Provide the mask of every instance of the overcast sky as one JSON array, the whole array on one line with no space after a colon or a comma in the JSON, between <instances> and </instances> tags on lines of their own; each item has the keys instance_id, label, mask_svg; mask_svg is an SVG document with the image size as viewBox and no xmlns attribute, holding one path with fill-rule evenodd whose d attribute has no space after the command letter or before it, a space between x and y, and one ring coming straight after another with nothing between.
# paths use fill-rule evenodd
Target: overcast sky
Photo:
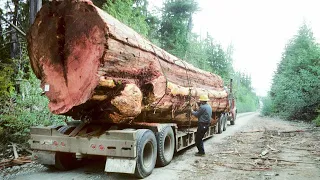
<instances>
[{"instance_id":1,"label":"overcast sky","mask_svg":"<svg viewBox=\"0 0 320 180\"><path fill-rule=\"evenodd\" d=\"M242 71L251 74L252 78L252 84L257 94L264 96L270 88L274 71L276 70L277 64L281 59L282 53L287 42L297 33L298 29L302 24L304 19L313 30L318 42L320 42L320 13L319 9L320 5L320 0L198 0L200 7L200 11L193 17L194 27L194 32L205 34L208 32L213 36L215 40L219 42L225 47L232 43L235 49L234 56L234 69ZM161 5L161 0L153 0L152 4Z\"/></svg>"}]
</instances>

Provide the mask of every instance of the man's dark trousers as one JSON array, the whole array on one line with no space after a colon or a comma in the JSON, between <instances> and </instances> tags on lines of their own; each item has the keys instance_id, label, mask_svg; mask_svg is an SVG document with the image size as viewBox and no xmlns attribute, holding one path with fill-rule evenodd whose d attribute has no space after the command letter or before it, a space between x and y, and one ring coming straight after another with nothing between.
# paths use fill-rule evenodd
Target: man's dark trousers
<instances>
[{"instance_id":1,"label":"man's dark trousers","mask_svg":"<svg viewBox=\"0 0 320 180\"><path fill-rule=\"evenodd\" d=\"M200 123L198 125L195 141L196 145L198 149L198 153L201 154L205 154L203 143L203 140L202 140L204 136L204 135L208 130L209 125L208 124L204 124Z\"/></svg>"}]
</instances>

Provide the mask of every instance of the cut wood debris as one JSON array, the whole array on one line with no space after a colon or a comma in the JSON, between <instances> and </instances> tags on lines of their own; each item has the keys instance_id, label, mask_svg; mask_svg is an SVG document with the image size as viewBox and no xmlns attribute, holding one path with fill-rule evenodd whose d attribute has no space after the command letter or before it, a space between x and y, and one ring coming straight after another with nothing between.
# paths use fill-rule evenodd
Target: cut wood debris
<instances>
[{"instance_id":1,"label":"cut wood debris","mask_svg":"<svg viewBox=\"0 0 320 180\"><path fill-rule=\"evenodd\" d=\"M20 157L19 157L15 159L10 159L2 160L0 163L0 169L4 169L5 168L14 166L18 165L27 164L25 163L30 163L32 162L31 157L32 156L22 156Z\"/></svg>"},{"instance_id":2,"label":"cut wood debris","mask_svg":"<svg viewBox=\"0 0 320 180\"><path fill-rule=\"evenodd\" d=\"M269 153L269 150L266 149L261 152L260 156L264 156Z\"/></svg>"},{"instance_id":3,"label":"cut wood debris","mask_svg":"<svg viewBox=\"0 0 320 180\"><path fill-rule=\"evenodd\" d=\"M13 154L15 159L19 158L19 156L17 150L17 145L13 143L10 143L12 144L8 146L11 146L13 150Z\"/></svg>"}]
</instances>

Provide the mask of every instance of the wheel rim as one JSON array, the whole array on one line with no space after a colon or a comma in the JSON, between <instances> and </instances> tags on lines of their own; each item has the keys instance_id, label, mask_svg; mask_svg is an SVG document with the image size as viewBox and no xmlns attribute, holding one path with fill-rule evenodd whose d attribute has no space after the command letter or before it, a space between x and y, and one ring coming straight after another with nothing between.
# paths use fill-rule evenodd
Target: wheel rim
<instances>
[{"instance_id":1,"label":"wheel rim","mask_svg":"<svg viewBox=\"0 0 320 180\"><path fill-rule=\"evenodd\" d=\"M149 168L151 165L153 161L153 153L154 155L153 148L153 144L149 141L145 146L143 152L143 165L145 168Z\"/></svg>"},{"instance_id":2,"label":"wheel rim","mask_svg":"<svg viewBox=\"0 0 320 180\"><path fill-rule=\"evenodd\" d=\"M164 155L166 159L170 158L171 154L172 145L171 147L172 140L170 136L166 136L164 143Z\"/></svg>"},{"instance_id":3,"label":"wheel rim","mask_svg":"<svg viewBox=\"0 0 320 180\"><path fill-rule=\"evenodd\" d=\"M223 130L223 120L220 127L222 133Z\"/></svg>"}]
</instances>

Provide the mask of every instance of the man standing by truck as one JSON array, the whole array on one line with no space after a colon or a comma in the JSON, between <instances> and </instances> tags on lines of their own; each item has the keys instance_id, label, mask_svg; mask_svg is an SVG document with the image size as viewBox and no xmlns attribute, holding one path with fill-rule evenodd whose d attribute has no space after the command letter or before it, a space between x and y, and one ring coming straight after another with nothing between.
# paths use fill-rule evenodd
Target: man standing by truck
<instances>
[{"instance_id":1,"label":"man standing by truck","mask_svg":"<svg viewBox=\"0 0 320 180\"><path fill-rule=\"evenodd\" d=\"M207 132L210 125L212 114L212 109L210 105L206 102L210 100L209 99L207 95L200 95L199 101L200 101L199 109L196 111L191 110L192 115L196 116L198 119L198 126L195 141L198 151L195 155L198 156L204 156L205 154L203 143L203 138L205 133Z\"/></svg>"}]
</instances>

